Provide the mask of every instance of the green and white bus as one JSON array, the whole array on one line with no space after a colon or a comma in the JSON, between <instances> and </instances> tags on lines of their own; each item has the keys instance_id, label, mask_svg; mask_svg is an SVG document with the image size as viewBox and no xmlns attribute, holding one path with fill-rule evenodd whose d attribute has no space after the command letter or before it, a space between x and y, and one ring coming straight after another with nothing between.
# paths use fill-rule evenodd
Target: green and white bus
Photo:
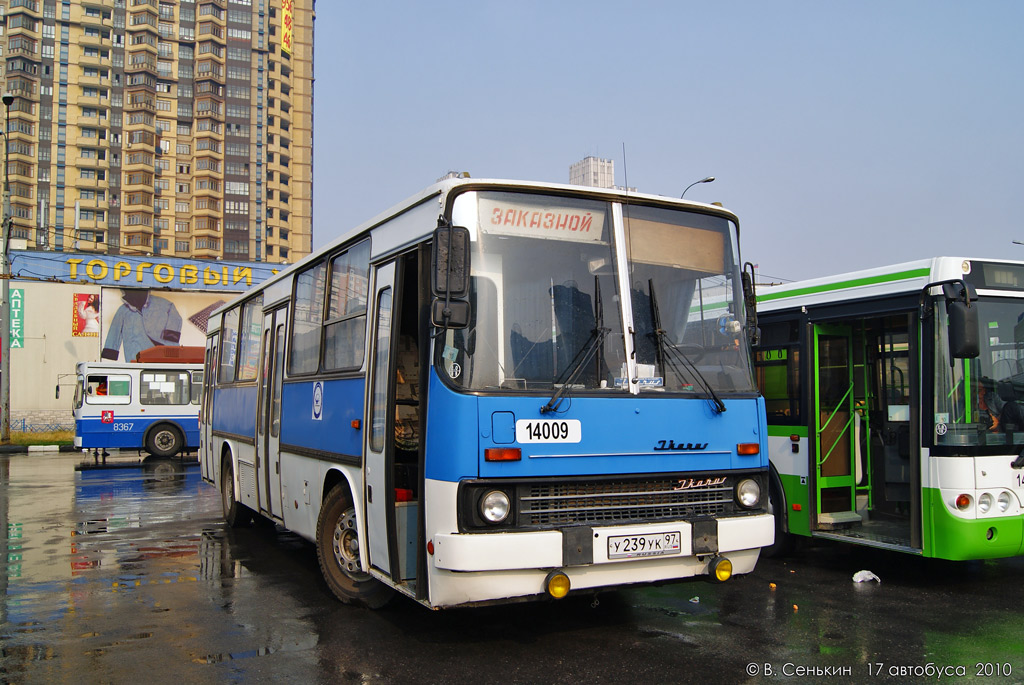
<instances>
[{"instance_id":1,"label":"green and white bus","mask_svg":"<svg viewBox=\"0 0 1024 685\"><path fill-rule=\"evenodd\" d=\"M776 552L785 551L799 536L830 539L950 560L1008 557L1024 554L1024 262L941 257L759 289L757 300L761 339L756 352L756 377L766 402L771 472L770 498L776 519Z\"/></svg>"}]
</instances>

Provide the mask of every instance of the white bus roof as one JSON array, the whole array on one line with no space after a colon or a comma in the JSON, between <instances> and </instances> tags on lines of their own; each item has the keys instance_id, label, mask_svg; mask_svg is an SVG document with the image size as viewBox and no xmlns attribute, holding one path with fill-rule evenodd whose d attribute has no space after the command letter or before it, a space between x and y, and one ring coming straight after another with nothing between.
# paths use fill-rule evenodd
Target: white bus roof
<instances>
[{"instance_id":1,"label":"white bus roof","mask_svg":"<svg viewBox=\"0 0 1024 685\"><path fill-rule=\"evenodd\" d=\"M445 197L454 189L461 186L493 187L499 189L557 191L594 197L604 197L610 200L624 200L660 203L717 214L737 224L738 220L734 213L718 205L703 203L666 196L622 190L543 182L499 179L452 178L440 181L429 186L354 228L345 232L339 237L245 292L237 296L211 314L210 331L219 328L219 317L224 311L258 290L270 290L293 272L301 269L330 252L389 220L432 199ZM423 226L423 236L432 231L434 226ZM434 219L445 209L438 204Z\"/></svg>"},{"instance_id":2,"label":"white bus roof","mask_svg":"<svg viewBox=\"0 0 1024 685\"><path fill-rule=\"evenodd\" d=\"M955 257L936 257L920 260L777 285L758 285L757 290L758 312L778 311L794 307L824 304L919 292L929 283L961 278L971 271L973 262L997 263L1021 265L1020 261Z\"/></svg>"}]
</instances>

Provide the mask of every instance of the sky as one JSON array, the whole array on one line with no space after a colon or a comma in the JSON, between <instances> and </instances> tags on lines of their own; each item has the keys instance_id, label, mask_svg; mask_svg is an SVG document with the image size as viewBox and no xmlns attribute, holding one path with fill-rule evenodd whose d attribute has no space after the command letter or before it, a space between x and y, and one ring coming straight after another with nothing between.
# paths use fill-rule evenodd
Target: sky
<instances>
[{"instance_id":1,"label":"sky","mask_svg":"<svg viewBox=\"0 0 1024 685\"><path fill-rule=\"evenodd\" d=\"M1024 186L1024 1L864 0L856 2L797 0L652 1L556 0L374 1L318 0L314 33L314 249L435 182L451 169L473 176L567 183L570 165L589 155L615 160L616 182L649 193L678 197L689 183L711 175L717 180L690 188L686 199L722 203L740 217L742 259L758 264L759 282L789 281L943 255L1024 259L1024 228L1020 208Z\"/></svg>"}]
</instances>

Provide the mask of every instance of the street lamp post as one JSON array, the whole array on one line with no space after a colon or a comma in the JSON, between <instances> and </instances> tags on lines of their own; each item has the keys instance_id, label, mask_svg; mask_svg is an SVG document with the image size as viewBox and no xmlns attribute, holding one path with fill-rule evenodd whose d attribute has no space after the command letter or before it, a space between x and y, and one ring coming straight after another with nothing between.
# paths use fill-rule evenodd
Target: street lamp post
<instances>
[{"instance_id":1,"label":"street lamp post","mask_svg":"<svg viewBox=\"0 0 1024 685\"><path fill-rule=\"evenodd\" d=\"M0 336L0 444L10 444L10 273L9 244L12 220L9 178L9 120L10 108L15 96L6 92L1 98L5 109L5 118L3 134L4 142L4 173L2 235L0 235L0 282Z\"/></svg>"},{"instance_id":2,"label":"street lamp post","mask_svg":"<svg viewBox=\"0 0 1024 685\"><path fill-rule=\"evenodd\" d=\"M688 190L695 185L705 183L709 183L715 181L715 176L709 176L693 183L686 187L680 197L681 200L685 195Z\"/></svg>"}]
</instances>

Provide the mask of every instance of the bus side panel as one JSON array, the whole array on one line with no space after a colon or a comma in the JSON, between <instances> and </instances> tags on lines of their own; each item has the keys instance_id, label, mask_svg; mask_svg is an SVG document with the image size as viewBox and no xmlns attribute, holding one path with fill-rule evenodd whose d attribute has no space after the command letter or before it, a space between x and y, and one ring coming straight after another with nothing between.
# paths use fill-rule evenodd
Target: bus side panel
<instances>
[{"instance_id":1,"label":"bus side panel","mask_svg":"<svg viewBox=\"0 0 1024 685\"><path fill-rule=\"evenodd\" d=\"M313 458L283 452L281 456L282 476L283 524L290 531L312 542L316 541L316 527L323 499L326 495L324 483L346 481L349 485L360 530L365 530L364 512L362 504L363 485L360 467L336 464ZM366 541L363 535L359 539L362 554L366 554Z\"/></svg>"},{"instance_id":2,"label":"bus side panel","mask_svg":"<svg viewBox=\"0 0 1024 685\"><path fill-rule=\"evenodd\" d=\"M810 536L810 488L808 478L808 463L809 446L806 427L796 426L772 426L768 428L769 436L768 440L770 461L779 476L784 492L786 511L787 532L805 536ZM792 434L798 436L796 443L791 440ZM792 451L795 444L798 452Z\"/></svg>"},{"instance_id":3,"label":"bus side panel","mask_svg":"<svg viewBox=\"0 0 1024 685\"><path fill-rule=\"evenodd\" d=\"M429 393L425 437L425 477L429 479L456 482L464 478L479 478L478 457L480 446L480 437L483 427L478 427L477 414L477 396L460 395L445 386L433 371L432 366L429 381Z\"/></svg>"},{"instance_id":4,"label":"bus side panel","mask_svg":"<svg viewBox=\"0 0 1024 685\"><path fill-rule=\"evenodd\" d=\"M281 444L314 449L329 453L356 456L362 455L362 430L352 426L352 421L362 422L365 385L364 379L360 377L319 381L323 393L314 392L318 383L312 380L301 382L289 382L284 384L282 394ZM321 398L319 407L315 406L315 395Z\"/></svg>"},{"instance_id":5,"label":"bus side panel","mask_svg":"<svg viewBox=\"0 0 1024 685\"><path fill-rule=\"evenodd\" d=\"M253 385L248 386L231 386L214 389L213 416L213 430L254 439L257 410L257 388Z\"/></svg>"},{"instance_id":6,"label":"bus side panel","mask_svg":"<svg viewBox=\"0 0 1024 685\"><path fill-rule=\"evenodd\" d=\"M150 427L156 424L171 424L176 426L182 431L187 448L198 447L199 436L197 417L176 415L168 416L119 416L115 408L112 420L105 420L99 417L82 418L76 421L76 436L80 438L80 447L84 449L101 448L132 449L143 449L145 445L145 436Z\"/></svg>"},{"instance_id":7,"label":"bus side panel","mask_svg":"<svg viewBox=\"0 0 1024 685\"><path fill-rule=\"evenodd\" d=\"M143 421L135 417L117 418L113 421L108 422L98 417L90 417L76 420L76 437L80 439L80 447L84 449L114 448L119 449L142 449L145 431L151 423L147 421L143 426Z\"/></svg>"}]
</instances>

